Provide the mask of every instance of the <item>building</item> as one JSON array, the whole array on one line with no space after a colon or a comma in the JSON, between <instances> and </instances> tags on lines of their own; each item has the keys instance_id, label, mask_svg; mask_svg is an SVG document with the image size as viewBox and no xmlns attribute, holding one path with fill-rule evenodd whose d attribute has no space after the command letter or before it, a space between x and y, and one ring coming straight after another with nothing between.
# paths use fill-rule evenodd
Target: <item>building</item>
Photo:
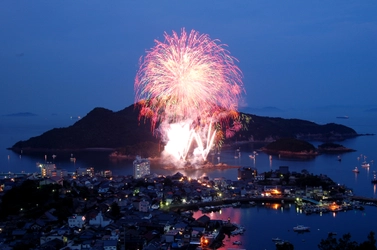
<instances>
[{"instance_id":1,"label":"building","mask_svg":"<svg viewBox=\"0 0 377 250\"><path fill-rule=\"evenodd\" d=\"M112 171L110 170L104 170L100 172L100 176L107 178L111 178L112 176Z\"/></svg>"},{"instance_id":2,"label":"building","mask_svg":"<svg viewBox=\"0 0 377 250\"><path fill-rule=\"evenodd\" d=\"M68 224L70 228L76 227L78 228L82 228L85 223L85 218L84 216L80 216L75 214L71 216L68 219Z\"/></svg>"},{"instance_id":3,"label":"building","mask_svg":"<svg viewBox=\"0 0 377 250\"><path fill-rule=\"evenodd\" d=\"M145 176L150 174L150 161L147 159L139 157L141 156L136 156L136 158L133 163L133 175L135 179L141 178Z\"/></svg>"},{"instance_id":4,"label":"building","mask_svg":"<svg viewBox=\"0 0 377 250\"><path fill-rule=\"evenodd\" d=\"M139 202L139 211L144 212L148 212L149 210L150 205L148 201L143 200Z\"/></svg>"},{"instance_id":5,"label":"building","mask_svg":"<svg viewBox=\"0 0 377 250\"><path fill-rule=\"evenodd\" d=\"M88 176L93 177L94 175L94 168L77 168L76 171L77 176Z\"/></svg>"},{"instance_id":6,"label":"building","mask_svg":"<svg viewBox=\"0 0 377 250\"><path fill-rule=\"evenodd\" d=\"M46 163L36 163L37 167L39 167L41 170L41 176L44 177L64 177L68 176L68 174L67 170L63 169L57 169L56 165L52 163L48 162Z\"/></svg>"},{"instance_id":7,"label":"building","mask_svg":"<svg viewBox=\"0 0 377 250\"><path fill-rule=\"evenodd\" d=\"M254 179L257 175L257 170L256 168L248 167L238 168L238 180L254 180Z\"/></svg>"},{"instance_id":8,"label":"building","mask_svg":"<svg viewBox=\"0 0 377 250\"><path fill-rule=\"evenodd\" d=\"M38 166L41 170L41 173L42 177L47 177L52 176L52 174L53 172L56 177L56 165L52 163L37 163L37 168Z\"/></svg>"},{"instance_id":9,"label":"building","mask_svg":"<svg viewBox=\"0 0 377 250\"><path fill-rule=\"evenodd\" d=\"M105 218L102 214L102 212L99 212L95 217L89 220L89 225L94 226L96 226L105 227L113 222L111 219L109 219Z\"/></svg>"}]
</instances>

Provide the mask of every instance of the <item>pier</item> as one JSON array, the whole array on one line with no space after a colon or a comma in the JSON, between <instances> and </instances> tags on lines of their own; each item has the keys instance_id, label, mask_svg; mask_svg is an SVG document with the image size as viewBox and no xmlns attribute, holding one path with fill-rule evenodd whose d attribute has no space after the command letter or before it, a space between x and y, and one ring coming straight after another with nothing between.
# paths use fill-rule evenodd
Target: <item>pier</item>
<instances>
[{"instance_id":1,"label":"pier","mask_svg":"<svg viewBox=\"0 0 377 250\"><path fill-rule=\"evenodd\" d=\"M251 201L260 202L282 203L286 202L289 203L293 203L295 202L295 198L291 197L262 197L248 198L250 197L245 198L239 197L241 198L231 199L220 200L205 202L201 202L188 204L178 205L170 205L169 208L170 211L182 211L193 210L197 210L201 207L210 206L217 206L226 204L230 205L234 203L240 202L242 204L246 204Z\"/></svg>"},{"instance_id":2,"label":"pier","mask_svg":"<svg viewBox=\"0 0 377 250\"><path fill-rule=\"evenodd\" d=\"M7 173L3 172L0 172L0 177L5 177L7 176L12 177L25 176L32 175L32 173L27 173L23 172L19 173L5 172Z\"/></svg>"},{"instance_id":3,"label":"pier","mask_svg":"<svg viewBox=\"0 0 377 250\"><path fill-rule=\"evenodd\" d=\"M373 204L377 205L377 199L373 198L371 198L360 196L354 196L353 195L352 200L356 201L365 202L365 203L368 202L375 203Z\"/></svg>"}]
</instances>

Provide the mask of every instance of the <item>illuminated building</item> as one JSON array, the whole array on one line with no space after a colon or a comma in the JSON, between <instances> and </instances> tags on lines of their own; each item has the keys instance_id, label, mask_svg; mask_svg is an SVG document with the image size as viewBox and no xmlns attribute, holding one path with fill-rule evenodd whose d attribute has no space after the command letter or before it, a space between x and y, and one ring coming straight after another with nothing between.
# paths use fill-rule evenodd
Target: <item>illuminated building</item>
<instances>
[{"instance_id":1,"label":"illuminated building","mask_svg":"<svg viewBox=\"0 0 377 250\"><path fill-rule=\"evenodd\" d=\"M44 163L46 164L41 163L37 163L37 167L40 167L41 171L42 178L43 177L53 176L52 175L52 173L56 171L56 165L52 163ZM53 174L56 176L56 173Z\"/></svg>"},{"instance_id":2,"label":"illuminated building","mask_svg":"<svg viewBox=\"0 0 377 250\"><path fill-rule=\"evenodd\" d=\"M141 156L136 156L136 158L133 163L133 175L135 179L141 178L145 176L150 174L150 161L147 159L139 157Z\"/></svg>"},{"instance_id":3,"label":"illuminated building","mask_svg":"<svg viewBox=\"0 0 377 250\"><path fill-rule=\"evenodd\" d=\"M257 174L257 170L256 168L248 167L238 168L238 180L253 180Z\"/></svg>"},{"instance_id":4,"label":"illuminated building","mask_svg":"<svg viewBox=\"0 0 377 250\"><path fill-rule=\"evenodd\" d=\"M112 176L112 171L110 170L103 170L105 171L101 171L100 174L102 176L106 178L111 178Z\"/></svg>"},{"instance_id":5,"label":"illuminated building","mask_svg":"<svg viewBox=\"0 0 377 250\"><path fill-rule=\"evenodd\" d=\"M76 170L76 174L79 176L84 176L89 175L87 176L93 177L94 175L94 168L77 168Z\"/></svg>"}]
</instances>

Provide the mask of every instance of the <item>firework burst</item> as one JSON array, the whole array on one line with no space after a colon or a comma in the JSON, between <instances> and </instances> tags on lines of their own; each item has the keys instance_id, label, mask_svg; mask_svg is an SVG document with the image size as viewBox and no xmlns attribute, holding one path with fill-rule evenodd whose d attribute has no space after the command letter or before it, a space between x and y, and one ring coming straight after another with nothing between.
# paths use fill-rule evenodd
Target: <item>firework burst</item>
<instances>
[{"instance_id":1,"label":"firework burst","mask_svg":"<svg viewBox=\"0 0 377 250\"><path fill-rule=\"evenodd\" d=\"M239 97L243 91L241 70L235 65L235 60L225 48L225 45L217 44L218 40L211 40L208 35L199 33L193 30L188 35L183 28L179 36L175 31L171 36L165 33L163 42L155 40L156 45L140 61L140 67L135 80L135 102L141 105L140 117L144 117L151 120L153 130L159 121L162 125L159 129L163 138L172 143L171 135L177 133L173 130L177 128L183 140L181 147L177 145L177 135L174 135L174 147L167 147L178 149L178 158L184 159L193 140L195 141L203 158L205 158L217 137L214 123L236 118L238 114L236 111Z\"/></svg>"}]
</instances>

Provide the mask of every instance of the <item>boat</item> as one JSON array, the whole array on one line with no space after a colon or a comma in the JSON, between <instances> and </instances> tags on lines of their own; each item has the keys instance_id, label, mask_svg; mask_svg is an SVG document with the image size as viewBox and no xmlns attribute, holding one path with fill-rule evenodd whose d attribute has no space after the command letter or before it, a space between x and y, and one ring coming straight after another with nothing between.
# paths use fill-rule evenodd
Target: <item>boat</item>
<instances>
[{"instance_id":1,"label":"boat","mask_svg":"<svg viewBox=\"0 0 377 250\"><path fill-rule=\"evenodd\" d=\"M233 245L242 245L242 242L240 241L235 241L234 240Z\"/></svg>"},{"instance_id":2,"label":"boat","mask_svg":"<svg viewBox=\"0 0 377 250\"><path fill-rule=\"evenodd\" d=\"M277 246L283 246L292 244L288 241L282 241L284 240L275 242L276 247Z\"/></svg>"},{"instance_id":3,"label":"boat","mask_svg":"<svg viewBox=\"0 0 377 250\"><path fill-rule=\"evenodd\" d=\"M343 116L338 116L335 118L342 119L349 119L349 116L345 115Z\"/></svg>"},{"instance_id":4,"label":"boat","mask_svg":"<svg viewBox=\"0 0 377 250\"><path fill-rule=\"evenodd\" d=\"M361 166L365 168L371 167L370 166L370 164L364 161Z\"/></svg>"},{"instance_id":5,"label":"boat","mask_svg":"<svg viewBox=\"0 0 377 250\"><path fill-rule=\"evenodd\" d=\"M283 241L283 240L277 237L276 238L272 238L272 241L276 242L280 242Z\"/></svg>"},{"instance_id":6,"label":"boat","mask_svg":"<svg viewBox=\"0 0 377 250\"><path fill-rule=\"evenodd\" d=\"M355 167L355 169L351 170L355 173L359 173L359 171L357 167Z\"/></svg>"},{"instance_id":7,"label":"boat","mask_svg":"<svg viewBox=\"0 0 377 250\"><path fill-rule=\"evenodd\" d=\"M298 226L293 227L293 230L297 232L302 232L309 231L310 229L310 227L301 225L296 225Z\"/></svg>"},{"instance_id":8,"label":"boat","mask_svg":"<svg viewBox=\"0 0 377 250\"><path fill-rule=\"evenodd\" d=\"M377 184L377 180L376 171L373 171L374 176L372 180L371 179L372 184Z\"/></svg>"}]
</instances>

